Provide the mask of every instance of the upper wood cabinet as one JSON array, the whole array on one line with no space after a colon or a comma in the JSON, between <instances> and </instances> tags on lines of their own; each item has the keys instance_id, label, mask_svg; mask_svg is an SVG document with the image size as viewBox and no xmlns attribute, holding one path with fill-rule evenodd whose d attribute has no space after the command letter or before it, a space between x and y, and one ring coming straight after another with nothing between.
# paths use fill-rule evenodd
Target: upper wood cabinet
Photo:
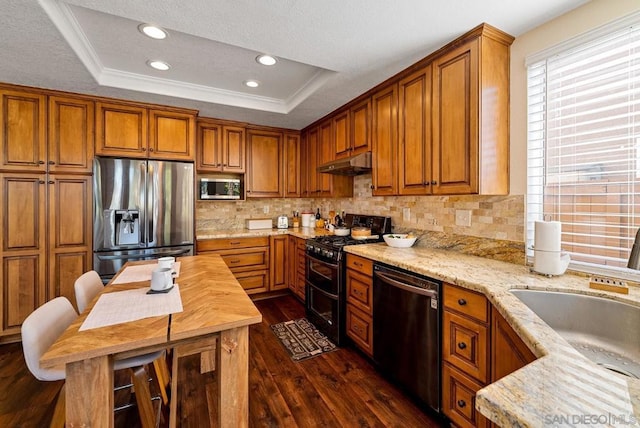
<instances>
[{"instance_id":1,"label":"upper wood cabinet","mask_svg":"<svg viewBox=\"0 0 640 428\"><path fill-rule=\"evenodd\" d=\"M282 175L283 151L283 133L269 130L253 129L247 130L247 158L246 193L248 198L269 197L284 197L284 184Z\"/></svg>"},{"instance_id":2,"label":"upper wood cabinet","mask_svg":"<svg viewBox=\"0 0 640 428\"><path fill-rule=\"evenodd\" d=\"M305 196L310 197L314 197L318 195L320 191L320 185L318 181L319 175L317 171L318 164L319 141L318 128L314 127L307 131L305 140L306 154L306 166L307 173L306 175L307 191Z\"/></svg>"},{"instance_id":3,"label":"upper wood cabinet","mask_svg":"<svg viewBox=\"0 0 640 428\"><path fill-rule=\"evenodd\" d=\"M431 193L431 167L432 161L431 138L431 66L427 66L400 80L398 87L399 91L398 106L398 113L399 123L398 130L399 144L398 167L398 194L403 195L419 195Z\"/></svg>"},{"instance_id":4,"label":"upper wood cabinet","mask_svg":"<svg viewBox=\"0 0 640 428\"><path fill-rule=\"evenodd\" d=\"M330 119L325 121L318 126L318 160L319 166L334 160L335 152L335 148L333 136L333 121ZM332 196L332 180L333 174L317 173L318 191L317 196L322 197L328 197Z\"/></svg>"},{"instance_id":5,"label":"upper wood cabinet","mask_svg":"<svg viewBox=\"0 0 640 428\"><path fill-rule=\"evenodd\" d=\"M179 160L195 160L195 112L189 111L150 109L140 105L99 102L96 105L96 147L95 151L96 155Z\"/></svg>"},{"instance_id":6,"label":"upper wood cabinet","mask_svg":"<svg viewBox=\"0 0 640 428\"><path fill-rule=\"evenodd\" d=\"M224 125L220 123L207 120L198 120L197 127L197 170L200 172L222 172L243 173L246 171L245 162L246 145L245 138L245 127L241 126Z\"/></svg>"},{"instance_id":7,"label":"upper wood cabinet","mask_svg":"<svg viewBox=\"0 0 640 428\"><path fill-rule=\"evenodd\" d=\"M397 143L397 107L398 103L397 90L397 84L393 84L372 95L372 139L372 194L377 196L396 195L398 182L397 177L398 172L397 159L398 150Z\"/></svg>"},{"instance_id":8,"label":"upper wood cabinet","mask_svg":"<svg viewBox=\"0 0 640 428\"><path fill-rule=\"evenodd\" d=\"M46 110L46 96L27 92L6 90L0 90L0 169L7 171L15 170L30 171L45 171L47 159L46 146L46 123L47 119Z\"/></svg>"},{"instance_id":9,"label":"upper wood cabinet","mask_svg":"<svg viewBox=\"0 0 640 428\"><path fill-rule=\"evenodd\" d=\"M48 172L63 173L91 173L94 150L94 135L95 103L90 100L56 96L49 96L49 107L48 160Z\"/></svg>"},{"instance_id":10,"label":"upper wood cabinet","mask_svg":"<svg viewBox=\"0 0 640 428\"><path fill-rule=\"evenodd\" d=\"M444 51L433 60L433 95L432 110L433 152L432 193L437 194L508 194L509 190L509 48L514 38L489 26L483 24L470 32L466 41Z\"/></svg>"},{"instance_id":11,"label":"upper wood cabinet","mask_svg":"<svg viewBox=\"0 0 640 428\"><path fill-rule=\"evenodd\" d=\"M371 100L368 96L367 98L352 105L349 110L349 115L350 121L349 130L351 145L351 155L354 155L371 150Z\"/></svg>"},{"instance_id":12,"label":"upper wood cabinet","mask_svg":"<svg viewBox=\"0 0 640 428\"><path fill-rule=\"evenodd\" d=\"M350 120L349 109L345 109L332 116L333 144L335 148L334 159L350 156L352 151L350 135Z\"/></svg>"},{"instance_id":13,"label":"upper wood cabinet","mask_svg":"<svg viewBox=\"0 0 640 428\"><path fill-rule=\"evenodd\" d=\"M299 133L288 133L290 132L284 134L284 175L285 197L301 197L301 142Z\"/></svg>"}]
</instances>

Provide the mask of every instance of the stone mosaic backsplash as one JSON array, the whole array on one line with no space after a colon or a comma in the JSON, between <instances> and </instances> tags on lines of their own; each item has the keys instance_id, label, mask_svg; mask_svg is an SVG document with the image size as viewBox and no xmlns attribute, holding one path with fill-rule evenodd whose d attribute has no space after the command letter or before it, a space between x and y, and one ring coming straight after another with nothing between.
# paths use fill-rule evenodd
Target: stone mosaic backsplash
<instances>
[{"instance_id":1,"label":"stone mosaic backsplash","mask_svg":"<svg viewBox=\"0 0 640 428\"><path fill-rule=\"evenodd\" d=\"M416 245L434 248L441 248L521 264L525 264L525 208L523 195L505 196L413 196L374 197L371 193L371 174L355 176L354 197L333 199L319 198L308 198L292 199L280 198L259 200L253 199L242 201L196 201L196 234L206 231L243 229L247 218L275 218L283 214L291 216L293 212L309 210L315 212L318 207L324 217L331 210L392 217L393 232L399 233L411 231L421 236ZM468 210L471 214L470 226L456 225L456 210ZM404 218L404 209L408 209L408 219Z\"/></svg>"}]
</instances>

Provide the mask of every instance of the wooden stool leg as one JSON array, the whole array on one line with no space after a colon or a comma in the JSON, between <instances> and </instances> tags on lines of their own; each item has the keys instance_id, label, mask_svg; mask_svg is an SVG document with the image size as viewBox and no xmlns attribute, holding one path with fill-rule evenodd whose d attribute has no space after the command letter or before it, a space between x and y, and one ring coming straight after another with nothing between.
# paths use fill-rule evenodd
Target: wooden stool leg
<instances>
[{"instance_id":1,"label":"wooden stool leg","mask_svg":"<svg viewBox=\"0 0 640 428\"><path fill-rule=\"evenodd\" d=\"M140 417L142 428L155 428L156 424L148 381L148 375L144 367L138 367L131 369L132 384L134 385L136 401Z\"/></svg>"},{"instance_id":2,"label":"wooden stool leg","mask_svg":"<svg viewBox=\"0 0 640 428\"><path fill-rule=\"evenodd\" d=\"M162 399L165 406L168 402L168 397L166 388L170 381L170 377L165 358L164 354L163 356L153 361L154 370L156 375L157 381Z\"/></svg>"},{"instance_id":3,"label":"wooden stool leg","mask_svg":"<svg viewBox=\"0 0 640 428\"><path fill-rule=\"evenodd\" d=\"M173 349L172 360L171 387L170 414L170 421L169 428L177 428L177 413L178 391L178 364L179 356L176 348Z\"/></svg>"}]
</instances>

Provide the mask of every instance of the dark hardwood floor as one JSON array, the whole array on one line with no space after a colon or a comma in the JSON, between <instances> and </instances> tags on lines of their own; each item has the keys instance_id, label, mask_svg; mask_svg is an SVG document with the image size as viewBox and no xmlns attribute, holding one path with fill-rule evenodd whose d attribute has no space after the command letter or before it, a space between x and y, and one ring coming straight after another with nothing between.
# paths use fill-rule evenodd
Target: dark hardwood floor
<instances>
[{"instance_id":1,"label":"dark hardwood floor","mask_svg":"<svg viewBox=\"0 0 640 428\"><path fill-rule=\"evenodd\" d=\"M348 347L300 362L293 361L271 331L270 325L279 322L304 317L304 308L294 297L288 296L254 302L263 315L263 323L250 327L250 427L440 427L437 419L424 412L392 385L384 380L361 354ZM20 344L0 345L0 427L47 427L53 413L54 400L63 382L39 382L32 377L25 365ZM215 415L208 413L208 408L215 408L216 374L199 375L200 361L198 355L180 359L179 427L212 427ZM135 410L116 417L116 426L129 427L138 425Z\"/></svg>"}]
</instances>

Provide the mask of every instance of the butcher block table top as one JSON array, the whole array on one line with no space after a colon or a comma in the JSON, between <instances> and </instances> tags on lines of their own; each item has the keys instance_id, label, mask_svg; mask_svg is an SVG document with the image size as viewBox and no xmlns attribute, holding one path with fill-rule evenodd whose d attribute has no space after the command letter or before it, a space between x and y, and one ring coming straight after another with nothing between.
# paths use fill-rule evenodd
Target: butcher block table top
<instances>
[{"instance_id":1,"label":"butcher block table top","mask_svg":"<svg viewBox=\"0 0 640 428\"><path fill-rule=\"evenodd\" d=\"M185 343L204 342L220 334L221 343L216 352L223 348L228 355L220 361L219 374L223 379L236 376L232 371L247 371L247 356L248 326L261 322L262 316L218 254L179 257L181 263L180 274L176 280L182 301L183 311L169 315L146 318L135 321L82 331L78 331L100 296L96 297L87 308L57 340L41 358L41 364L47 368L66 364L67 380L67 426L113 426L112 410L106 403L96 408L90 401L112 395L112 381L99 382L102 376L112 370L114 360L168 348L176 348ZM101 294L140 288L149 288L150 280L106 286ZM239 426L246 425L244 410L246 403L236 403L241 410L234 413L233 417L238 418ZM240 397L247 396L248 382L235 382L234 387L241 388ZM86 379L87 371L81 368L92 368L94 381ZM128 262L123 269L129 266L156 262L152 261ZM230 417L228 411L223 411L224 417ZM240 373L240 381L247 374ZM220 403L226 402L225 397L221 397Z\"/></svg>"}]
</instances>

